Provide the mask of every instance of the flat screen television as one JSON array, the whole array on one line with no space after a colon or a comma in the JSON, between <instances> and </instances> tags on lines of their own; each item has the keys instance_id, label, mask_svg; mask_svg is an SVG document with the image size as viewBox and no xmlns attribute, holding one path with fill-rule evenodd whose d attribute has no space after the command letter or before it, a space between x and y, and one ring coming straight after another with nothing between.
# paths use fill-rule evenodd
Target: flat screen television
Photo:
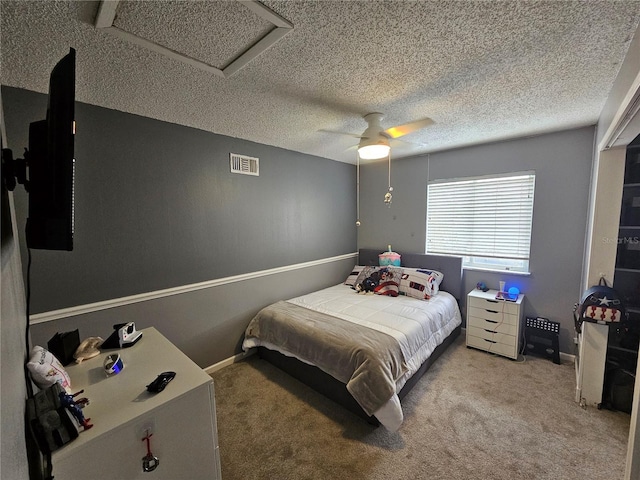
<instances>
[{"instance_id":1,"label":"flat screen television","mask_svg":"<svg viewBox=\"0 0 640 480\"><path fill-rule=\"evenodd\" d=\"M72 47L69 53L58 62L51 72L50 79L46 119L30 124L28 153L25 154L29 177L26 187L29 193L28 219L26 225L26 243L29 248L73 251L74 221L74 182L75 170L74 147L75 123L74 115L75 93L75 51Z\"/></svg>"}]
</instances>

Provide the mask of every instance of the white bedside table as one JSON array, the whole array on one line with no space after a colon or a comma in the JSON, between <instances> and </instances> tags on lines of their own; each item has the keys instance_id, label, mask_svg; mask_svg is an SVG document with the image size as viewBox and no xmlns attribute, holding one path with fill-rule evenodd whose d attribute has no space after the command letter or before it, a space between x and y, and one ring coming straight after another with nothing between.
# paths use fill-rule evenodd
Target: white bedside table
<instances>
[{"instance_id":1,"label":"white bedside table","mask_svg":"<svg viewBox=\"0 0 640 480\"><path fill-rule=\"evenodd\" d=\"M520 293L516 301L496 300L497 290L489 290L485 292L478 290L473 290L468 294L467 299L466 345L517 360L519 350L522 324L524 295Z\"/></svg>"}]
</instances>

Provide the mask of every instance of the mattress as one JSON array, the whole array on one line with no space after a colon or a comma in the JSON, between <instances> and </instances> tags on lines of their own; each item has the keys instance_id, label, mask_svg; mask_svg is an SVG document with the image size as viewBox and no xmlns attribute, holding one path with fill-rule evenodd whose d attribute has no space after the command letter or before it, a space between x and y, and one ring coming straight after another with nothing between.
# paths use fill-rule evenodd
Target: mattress
<instances>
[{"instance_id":1,"label":"mattress","mask_svg":"<svg viewBox=\"0 0 640 480\"><path fill-rule=\"evenodd\" d=\"M397 394L406 382L420 367L438 345L461 324L461 315L455 298L446 292L440 292L429 300L421 300L404 296L392 297L370 294L357 294L351 287L341 284L265 307L254 317L247 328L243 345L244 351L260 345L317 367L346 384L349 391L367 414L374 415L388 430L396 431L404 420Z\"/></svg>"}]
</instances>

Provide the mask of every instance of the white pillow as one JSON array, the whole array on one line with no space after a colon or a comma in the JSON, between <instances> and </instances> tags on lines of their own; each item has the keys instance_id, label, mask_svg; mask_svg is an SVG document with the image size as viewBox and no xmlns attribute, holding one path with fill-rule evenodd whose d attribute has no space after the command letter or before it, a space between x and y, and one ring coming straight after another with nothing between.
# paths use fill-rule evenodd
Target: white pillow
<instances>
[{"instance_id":1,"label":"white pillow","mask_svg":"<svg viewBox=\"0 0 640 480\"><path fill-rule=\"evenodd\" d=\"M442 273L434 270L419 268L408 268L404 267L401 279L399 283L399 291L401 295L403 294L412 297L427 300L439 292L439 286L444 276Z\"/></svg>"},{"instance_id":2,"label":"white pillow","mask_svg":"<svg viewBox=\"0 0 640 480\"><path fill-rule=\"evenodd\" d=\"M38 346L34 346L31 351L27 367L35 384L41 389L45 389L57 382L69 393L71 390L71 382L68 374L62 365L54 355L42 347Z\"/></svg>"}]
</instances>

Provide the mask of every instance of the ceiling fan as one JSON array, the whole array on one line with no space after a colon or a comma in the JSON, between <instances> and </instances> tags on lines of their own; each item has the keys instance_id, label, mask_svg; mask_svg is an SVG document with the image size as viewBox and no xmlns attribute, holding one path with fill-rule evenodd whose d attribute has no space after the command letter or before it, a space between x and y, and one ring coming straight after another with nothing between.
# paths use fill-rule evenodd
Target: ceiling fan
<instances>
[{"instance_id":1,"label":"ceiling fan","mask_svg":"<svg viewBox=\"0 0 640 480\"><path fill-rule=\"evenodd\" d=\"M384 117L382 113L376 112L372 112L363 116L368 125L365 131L360 135L348 133L327 131L333 133L338 133L353 136L360 139L358 146L359 157L366 160L379 159L389 156L390 146L390 142L411 133L424 128L434 123L430 118L426 118L389 128L383 129L381 123Z\"/></svg>"},{"instance_id":2,"label":"ceiling fan","mask_svg":"<svg viewBox=\"0 0 640 480\"><path fill-rule=\"evenodd\" d=\"M389 162L388 183L388 190L384 197L384 203L388 206L392 204L391 167L390 143L397 140L399 138L424 128L435 123L429 118L425 118L386 129L382 127L383 114L379 112L372 112L363 116L368 125L364 132L360 135L349 133L326 130L320 130L330 133L335 133L352 136L360 139L358 147L356 183L357 189L357 215L356 226L361 226L360 215L360 159L369 160L381 159L387 157Z\"/></svg>"}]
</instances>

